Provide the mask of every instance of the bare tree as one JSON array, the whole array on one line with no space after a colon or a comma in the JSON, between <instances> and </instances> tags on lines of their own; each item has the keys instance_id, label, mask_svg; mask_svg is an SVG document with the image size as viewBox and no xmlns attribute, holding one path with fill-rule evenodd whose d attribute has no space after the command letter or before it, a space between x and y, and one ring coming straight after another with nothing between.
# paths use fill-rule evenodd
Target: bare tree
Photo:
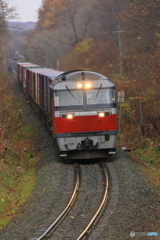
<instances>
[{"instance_id":1,"label":"bare tree","mask_svg":"<svg viewBox=\"0 0 160 240\"><path fill-rule=\"evenodd\" d=\"M69 43L73 46L74 46L79 42L84 41L82 40L90 35L90 30L93 23L95 14L94 1L74 0L70 1L70 3L66 4L64 0L63 1L65 5L65 9L59 18L59 22L58 25L61 26L62 33L62 37Z\"/></svg>"},{"instance_id":2,"label":"bare tree","mask_svg":"<svg viewBox=\"0 0 160 240\"><path fill-rule=\"evenodd\" d=\"M6 46L9 41L8 26L8 20L9 20L16 17L15 10L15 8L13 7L8 7L8 4L1 0L0 1L0 60L2 64L1 63L2 70L6 70L7 68L8 49Z\"/></svg>"},{"instance_id":3,"label":"bare tree","mask_svg":"<svg viewBox=\"0 0 160 240\"><path fill-rule=\"evenodd\" d=\"M25 58L25 60L29 61L34 62L42 66L56 68L57 66L57 60L58 60L64 56L70 49L70 45L66 44L64 40L64 39L61 38L61 34L57 28L57 30L53 29L48 29L50 30L46 30L35 32L28 34L28 38L24 37L27 39L25 44L22 45L21 50L21 51Z\"/></svg>"}]
</instances>

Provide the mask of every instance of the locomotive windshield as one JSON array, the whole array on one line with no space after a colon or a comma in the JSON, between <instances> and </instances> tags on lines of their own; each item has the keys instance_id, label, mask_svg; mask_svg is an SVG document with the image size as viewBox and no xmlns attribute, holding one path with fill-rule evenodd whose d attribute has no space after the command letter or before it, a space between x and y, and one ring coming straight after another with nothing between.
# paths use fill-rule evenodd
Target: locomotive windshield
<instances>
[{"instance_id":1,"label":"locomotive windshield","mask_svg":"<svg viewBox=\"0 0 160 240\"><path fill-rule=\"evenodd\" d=\"M110 104L115 103L115 96L114 89L104 89L100 88L97 90L87 90L86 92L86 96L87 106L92 105L97 105L102 104L100 105L106 104Z\"/></svg>"},{"instance_id":2,"label":"locomotive windshield","mask_svg":"<svg viewBox=\"0 0 160 240\"><path fill-rule=\"evenodd\" d=\"M68 88L66 91L55 91L54 96L55 101L55 105L56 107L69 106L74 106L83 105L83 92L78 90L79 91L75 90L70 91Z\"/></svg>"},{"instance_id":3,"label":"locomotive windshield","mask_svg":"<svg viewBox=\"0 0 160 240\"><path fill-rule=\"evenodd\" d=\"M106 89L99 87L99 89L77 90L70 90L70 89L66 87L66 90L64 90L54 91L54 104L57 109L62 110L83 109L89 109L102 108L115 107L115 94L114 89L110 89L108 88Z\"/></svg>"}]
</instances>

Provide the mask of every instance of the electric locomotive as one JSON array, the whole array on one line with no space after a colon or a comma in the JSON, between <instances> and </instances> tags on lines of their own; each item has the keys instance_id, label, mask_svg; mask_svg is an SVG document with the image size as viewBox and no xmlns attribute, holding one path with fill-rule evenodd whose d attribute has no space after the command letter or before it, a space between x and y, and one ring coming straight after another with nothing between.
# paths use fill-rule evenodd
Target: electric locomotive
<instances>
[{"instance_id":1,"label":"electric locomotive","mask_svg":"<svg viewBox=\"0 0 160 240\"><path fill-rule=\"evenodd\" d=\"M107 157L108 154L115 154L116 136L118 132L115 93L115 85L104 76L95 72L78 70L76 71L71 71L62 73L58 77L50 79L50 96L51 104L50 111L51 117L52 133L57 141L61 157L68 159L100 158Z\"/></svg>"}]
</instances>

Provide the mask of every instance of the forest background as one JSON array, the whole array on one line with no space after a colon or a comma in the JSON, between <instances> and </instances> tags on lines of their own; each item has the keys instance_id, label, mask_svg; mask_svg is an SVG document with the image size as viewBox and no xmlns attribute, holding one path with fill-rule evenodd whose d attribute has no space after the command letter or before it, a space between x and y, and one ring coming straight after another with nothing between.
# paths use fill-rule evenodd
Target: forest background
<instances>
[{"instance_id":1,"label":"forest background","mask_svg":"<svg viewBox=\"0 0 160 240\"><path fill-rule=\"evenodd\" d=\"M95 71L105 75L116 84L116 91L121 91L125 93L125 102L117 105L121 120L120 125L120 131L118 137L118 146L125 146L135 151L135 155L143 158L156 173L155 177L160 181L160 173L159 169L160 163L160 103L159 99L160 91L160 0L63 0L43 0L40 9L38 9L38 19L35 30L29 31L8 30L8 20L15 18L15 8L9 8L5 1L0 0L0 111L0 146L1 168L7 172L11 167L8 161L4 160L8 148L14 157L15 167L24 167L25 161L18 162L19 156L15 156L13 153L18 152L21 154L20 145L15 135L22 123L21 108L11 86L11 78L8 74L8 60L14 58L14 54L18 51L23 58L22 60L32 62L47 67L61 70L82 69ZM4 211L5 196L1 200L0 210Z\"/></svg>"},{"instance_id":2,"label":"forest background","mask_svg":"<svg viewBox=\"0 0 160 240\"><path fill-rule=\"evenodd\" d=\"M125 103L121 105L122 109L120 141L132 148L139 145L144 139L150 138L155 140L159 145L160 123L160 103L159 98L160 86L159 82L160 72L160 1L156 0L87 0L44 0L38 12L38 17L37 28L33 31L13 34L11 49L15 52L18 48L25 60L44 66L62 70L81 69L96 71L107 76L111 81L115 82L117 91L125 91ZM140 101L136 99L138 95L143 95L142 106L142 114L140 114Z\"/></svg>"}]
</instances>

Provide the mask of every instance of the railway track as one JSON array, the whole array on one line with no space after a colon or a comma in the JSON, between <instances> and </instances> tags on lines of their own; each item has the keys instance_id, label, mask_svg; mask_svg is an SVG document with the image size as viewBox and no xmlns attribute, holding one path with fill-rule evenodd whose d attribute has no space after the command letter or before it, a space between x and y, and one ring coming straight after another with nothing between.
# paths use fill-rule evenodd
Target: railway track
<instances>
[{"instance_id":1,"label":"railway track","mask_svg":"<svg viewBox=\"0 0 160 240\"><path fill-rule=\"evenodd\" d=\"M49 219L47 224L40 229L40 231L35 234L36 235L29 240L44 240L49 239L53 240L58 239L73 239L80 240L85 238L91 231L93 227L99 219L105 208L108 197L109 181L105 163L99 163L99 167L97 163L98 168L95 170L101 172L101 177L99 177L97 188L95 195L97 195L97 199L93 199L93 203L91 203L93 209L86 210L89 211L85 213L80 221L79 220L75 213L69 215L72 215L67 218L70 211L73 212L74 206L77 206L82 205L81 200L83 196L81 198L81 191L83 184L83 179L86 177L83 177L84 173L85 165L83 171L79 169L83 167L77 164L75 168L75 186L72 193L67 194L71 194L70 199L67 203L63 210L56 219L53 217L50 217L54 219L51 224ZM75 230L74 234L70 234L73 236L67 238L65 233L69 231L66 223L64 227L63 222L69 223L70 217L76 222L82 222L84 217L84 224L78 223ZM92 199L89 195L89 192L92 188L92 181L87 181L91 183L89 183L86 189L88 188L85 193L88 197ZM12 70L14 74L14 64L12 64ZM82 226L82 227L77 228L77 226ZM78 200L76 199L78 195ZM77 209L75 211L79 212ZM92 211L90 215L90 210ZM60 227L62 229L59 229L59 225ZM93 165L90 166L93 167ZM74 226L73 229L74 231Z\"/></svg>"},{"instance_id":2,"label":"railway track","mask_svg":"<svg viewBox=\"0 0 160 240\"><path fill-rule=\"evenodd\" d=\"M103 172L104 178L104 192L102 200L100 204L100 205L92 218L84 230L77 239L78 240L82 240L87 234L88 236L88 233L92 228L94 224L94 222L95 224L97 220L98 222L98 219L103 211L103 210L105 207L107 203L108 198L109 184L109 180L106 167L104 163L101 163L101 167Z\"/></svg>"},{"instance_id":3,"label":"railway track","mask_svg":"<svg viewBox=\"0 0 160 240\"><path fill-rule=\"evenodd\" d=\"M66 215L70 210L72 206L73 205L76 198L80 183L80 169L78 164L75 169L76 175L75 188L74 186L73 192L69 201L67 205L60 215L57 218L49 227L37 240L43 240L50 236L52 232L56 229L65 217Z\"/></svg>"},{"instance_id":4,"label":"railway track","mask_svg":"<svg viewBox=\"0 0 160 240\"><path fill-rule=\"evenodd\" d=\"M63 239L69 239L80 240L86 238L89 234L93 227L97 222L101 216L106 206L108 198L109 180L107 171L106 166L103 162L98 164L88 166L76 164L75 171L76 177L75 186L71 195L70 200L63 211L59 215L39 237L37 232L35 237L31 238L30 240ZM97 173L97 184L93 183L88 177L87 171L93 171L93 174ZM90 198L89 203L87 199L87 198ZM95 186L91 186L94 184ZM76 225L76 227L73 226Z\"/></svg>"}]
</instances>

